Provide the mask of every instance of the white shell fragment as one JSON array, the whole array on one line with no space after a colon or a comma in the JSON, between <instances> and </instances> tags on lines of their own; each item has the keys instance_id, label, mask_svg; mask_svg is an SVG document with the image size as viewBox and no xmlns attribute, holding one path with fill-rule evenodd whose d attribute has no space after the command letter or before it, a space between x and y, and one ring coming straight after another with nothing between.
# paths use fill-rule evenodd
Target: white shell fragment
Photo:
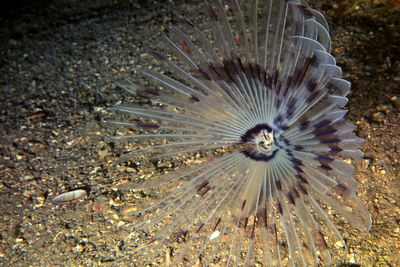
<instances>
[{"instance_id":1,"label":"white shell fragment","mask_svg":"<svg viewBox=\"0 0 400 267\"><path fill-rule=\"evenodd\" d=\"M81 189L79 189L72 191L63 193L53 198L52 201L53 203L58 204L71 201L76 200L83 198L87 196L87 192L85 190Z\"/></svg>"},{"instance_id":2,"label":"white shell fragment","mask_svg":"<svg viewBox=\"0 0 400 267\"><path fill-rule=\"evenodd\" d=\"M212 240L216 238L220 235L220 232L218 231L214 231L211 235L209 239Z\"/></svg>"}]
</instances>

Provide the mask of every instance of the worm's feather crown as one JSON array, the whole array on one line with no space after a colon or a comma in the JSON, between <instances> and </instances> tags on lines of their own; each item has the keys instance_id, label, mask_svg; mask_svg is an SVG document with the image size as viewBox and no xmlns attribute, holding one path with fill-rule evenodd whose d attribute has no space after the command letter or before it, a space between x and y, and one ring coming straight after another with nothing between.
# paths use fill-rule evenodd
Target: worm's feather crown
<instances>
[{"instance_id":1,"label":"worm's feather crown","mask_svg":"<svg viewBox=\"0 0 400 267\"><path fill-rule=\"evenodd\" d=\"M144 186L159 186L180 181L186 181L149 207L135 213L140 214L151 209L156 211L150 218L134 226L139 229L150 229L159 223L165 226L141 248L147 252L147 245L157 252L162 246L185 240L173 257L174 263L199 259L205 267L216 258L228 266L258 262L272 266L281 265L304 266L332 263L325 236L334 242L345 242L325 209L326 204L356 227L367 230L372 226L370 214L355 194L356 180L352 178L354 167L342 160L346 158L360 159L363 155L359 148L363 141L354 134L355 126L345 121L347 97L351 84L341 78L341 70L330 53L331 45L327 22L320 13L298 0L236 1L205 1L214 34L212 41L189 21L184 21L181 29L174 27L165 39L173 54L173 60L157 52L152 55L172 72L171 76L151 70L143 70L141 74L158 87L145 87L129 82L120 85L130 93L156 104L151 106L137 105L115 105L112 109L131 115L136 120L114 124L154 131L147 134L135 134L113 137L117 139L131 138L136 139L150 138L168 141L129 152L121 161L142 151L156 159L172 157L181 154L220 149L220 153L206 159L200 164L185 168Z\"/></svg>"}]
</instances>

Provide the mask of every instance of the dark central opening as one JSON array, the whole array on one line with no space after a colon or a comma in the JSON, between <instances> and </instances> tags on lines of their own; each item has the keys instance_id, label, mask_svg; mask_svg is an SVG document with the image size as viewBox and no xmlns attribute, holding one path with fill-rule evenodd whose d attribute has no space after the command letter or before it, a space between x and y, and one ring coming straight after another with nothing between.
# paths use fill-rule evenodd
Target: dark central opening
<instances>
[{"instance_id":1,"label":"dark central opening","mask_svg":"<svg viewBox=\"0 0 400 267\"><path fill-rule=\"evenodd\" d=\"M241 153L250 158L256 161L268 161L274 158L278 150L275 147L275 140L272 128L267 124L258 124L247 131L241 137L241 144L245 144L246 146L240 150Z\"/></svg>"}]
</instances>

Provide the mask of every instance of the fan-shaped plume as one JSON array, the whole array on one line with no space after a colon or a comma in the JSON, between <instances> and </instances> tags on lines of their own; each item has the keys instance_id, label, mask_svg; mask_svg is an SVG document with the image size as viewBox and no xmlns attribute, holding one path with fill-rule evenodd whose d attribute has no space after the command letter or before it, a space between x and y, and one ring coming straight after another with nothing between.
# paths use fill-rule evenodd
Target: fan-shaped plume
<instances>
[{"instance_id":1,"label":"fan-shaped plume","mask_svg":"<svg viewBox=\"0 0 400 267\"><path fill-rule=\"evenodd\" d=\"M268 0L262 1L216 0L205 2L212 25L213 37L209 37L188 21L184 21L181 28L172 28L170 36L164 38L173 53L172 59L158 53L152 53L172 75L167 75L151 70L141 72L154 86L142 86L129 82L119 85L138 97L150 100L151 105L117 105L111 109L131 115L132 121L114 123L137 129L147 129L148 133L114 137L114 139L156 139L162 142L130 152L120 157L122 161L143 153L147 157L158 159L199 152L219 150L215 153L205 153L202 163L187 167L143 185L143 187L163 186L167 193L154 204L134 214L143 218L141 223L134 225L136 229L148 231L151 237L138 247L138 255L150 258L164 252L163 246L177 246L171 258L174 264L200 261L203 267L215 261L228 266L258 263L271 266L306 266L332 263L328 247L337 242L344 242L331 217L326 211L328 207L357 228L368 230L371 225L370 214L356 195L356 180L352 178L354 167L344 162L345 158L360 159L363 155L359 148L363 140L354 135L355 127L344 119L347 113L343 108L346 104L350 83L340 78L341 72L330 52L330 40L327 23L319 12L310 8L303 1Z\"/></svg>"}]
</instances>

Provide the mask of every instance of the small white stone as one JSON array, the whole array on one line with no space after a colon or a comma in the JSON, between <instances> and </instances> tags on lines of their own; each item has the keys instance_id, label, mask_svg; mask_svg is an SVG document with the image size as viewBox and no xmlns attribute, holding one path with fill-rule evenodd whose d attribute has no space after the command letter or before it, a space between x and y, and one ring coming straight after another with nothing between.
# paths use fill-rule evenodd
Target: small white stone
<instances>
[{"instance_id":1,"label":"small white stone","mask_svg":"<svg viewBox=\"0 0 400 267\"><path fill-rule=\"evenodd\" d=\"M52 199L52 202L57 204L61 203L75 200L83 198L87 196L87 194L86 190L80 189L72 191L63 193L57 196Z\"/></svg>"},{"instance_id":2,"label":"small white stone","mask_svg":"<svg viewBox=\"0 0 400 267\"><path fill-rule=\"evenodd\" d=\"M212 233L209 239L212 240L218 237L219 237L220 233L219 231L216 231Z\"/></svg>"}]
</instances>

